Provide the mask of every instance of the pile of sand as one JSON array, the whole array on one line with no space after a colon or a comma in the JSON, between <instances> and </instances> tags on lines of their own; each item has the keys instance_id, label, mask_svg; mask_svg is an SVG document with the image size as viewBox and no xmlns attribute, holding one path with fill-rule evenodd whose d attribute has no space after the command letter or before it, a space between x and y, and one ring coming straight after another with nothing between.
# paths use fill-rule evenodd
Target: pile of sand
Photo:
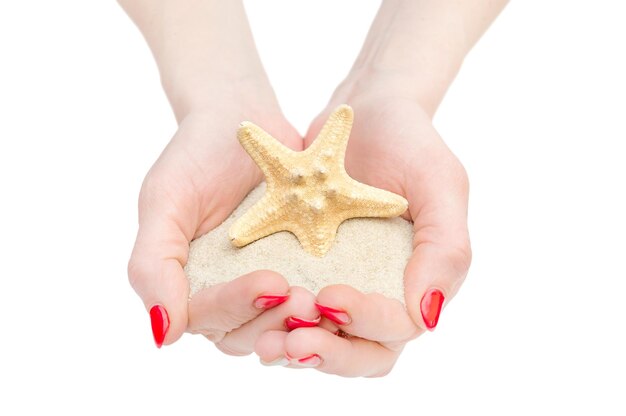
<instances>
[{"instance_id":1,"label":"pile of sand","mask_svg":"<svg viewBox=\"0 0 626 416\"><path fill-rule=\"evenodd\" d=\"M190 283L192 295L201 289L225 281L229 281L254 270L269 269L282 274L292 286L302 286L316 294L323 287L333 284L348 284L365 293L377 292L404 303L403 275L404 269L411 254L413 233L411 224L402 218L381 219L367 218L347 220L340 226L332 248L324 257L319 258L305 252L294 235L288 232L280 232L261 239L241 248L237 248L232 245L228 236L228 231L233 222L264 195L265 187L264 183L253 190L242 202L232 215L219 226L191 243L189 258L185 270Z\"/></svg>"}]
</instances>

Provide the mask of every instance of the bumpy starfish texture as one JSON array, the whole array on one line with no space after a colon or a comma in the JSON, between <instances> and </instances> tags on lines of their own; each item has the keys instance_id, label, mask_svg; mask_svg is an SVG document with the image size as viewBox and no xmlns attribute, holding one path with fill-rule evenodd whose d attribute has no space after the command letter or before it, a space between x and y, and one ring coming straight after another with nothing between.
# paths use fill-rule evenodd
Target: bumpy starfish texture
<instances>
[{"instance_id":1,"label":"bumpy starfish texture","mask_svg":"<svg viewBox=\"0 0 626 416\"><path fill-rule=\"evenodd\" d=\"M297 237L304 250L320 258L330 249L339 225L347 219L361 217L393 217L402 214L408 208L408 202L402 197L393 193L357 182L348 175L344 166L345 153L353 119L352 108L343 104L333 112L312 144L303 152L296 152L286 147L259 127L249 122L243 122L238 131L238 139L244 148L264 173L267 185L265 196L234 223L229 232L233 245L240 247L279 231L289 231Z\"/></svg>"}]
</instances>

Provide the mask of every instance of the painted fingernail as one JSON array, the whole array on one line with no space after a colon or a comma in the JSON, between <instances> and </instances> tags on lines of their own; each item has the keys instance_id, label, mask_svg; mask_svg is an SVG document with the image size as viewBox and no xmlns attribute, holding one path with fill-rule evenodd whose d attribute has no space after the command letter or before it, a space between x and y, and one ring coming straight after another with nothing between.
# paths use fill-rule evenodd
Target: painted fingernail
<instances>
[{"instance_id":1,"label":"painted fingernail","mask_svg":"<svg viewBox=\"0 0 626 416\"><path fill-rule=\"evenodd\" d=\"M322 315L328 319L339 325L347 325L351 323L351 318L348 313L342 310L337 309L328 307L317 303L314 303Z\"/></svg>"},{"instance_id":2,"label":"painted fingernail","mask_svg":"<svg viewBox=\"0 0 626 416\"><path fill-rule=\"evenodd\" d=\"M154 305L150 310L151 325L154 339L157 348L161 348L170 325L170 322L168 314L166 310L163 306L159 305Z\"/></svg>"},{"instance_id":3,"label":"painted fingernail","mask_svg":"<svg viewBox=\"0 0 626 416\"><path fill-rule=\"evenodd\" d=\"M321 319L321 316L313 320L308 320L291 316L285 319L285 325L288 330L293 330L297 328L306 327L314 327L318 325Z\"/></svg>"},{"instance_id":4,"label":"painted fingernail","mask_svg":"<svg viewBox=\"0 0 626 416\"><path fill-rule=\"evenodd\" d=\"M272 308L279 305L284 302L288 299L289 295L263 295L255 299L254 304L255 307L261 309L267 309Z\"/></svg>"},{"instance_id":5,"label":"painted fingernail","mask_svg":"<svg viewBox=\"0 0 626 416\"><path fill-rule=\"evenodd\" d=\"M312 354L298 359L292 358L290 362L291 364L296 366L303 367L311 368L319 366L322 362L321 357L317 354Z\"/></svg>"},{"instance_id":6,"label":"painted fingernail","mask_svg":"<svg viewBox=\"0 0 626 416\"><path fill-rule=\"evenodd\" d=\"M437 325L439 317L444 300L444 295L439 289L431 289L425 293L421 301L420 308L423 319L428 330L433 331Z\"/></svg>"},{"instance_id":7,"label":"painted fingernail","mask_svg":"<svg viewBox=\"0 0 626 416\"><path fill-rule=\"evenodd\" d=\"M261 364L267 366L284 366L288 365L290 361L285 357L280 357L277 359L269 362L263 361L265 360L260 359Z\"/></svg>"}]
</instances>

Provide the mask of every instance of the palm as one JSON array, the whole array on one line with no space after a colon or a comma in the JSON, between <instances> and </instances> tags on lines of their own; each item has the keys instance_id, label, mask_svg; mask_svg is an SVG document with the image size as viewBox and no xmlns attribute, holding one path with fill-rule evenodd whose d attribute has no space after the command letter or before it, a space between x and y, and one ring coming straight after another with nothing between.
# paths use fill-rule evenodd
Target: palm
<instances>
[{"instance_id":1,"label":"palm","mask_svg":"<svg viewBox=\"0 0 626 416\"><path fill-rule=\"evenodd\" d=\"M409 212L405 217L414 221L428 221L425 215L441 199L440 192L435 186L436 179L454 177L455 181L466 182L466 175L462 166L458 160L450 151L434 129L429 118L417 104L404 100L375 100L361 99L350 103L355 111L355 119L346 154L346 168L350 176L362 182L394 192L407 198L409 202ZM312 124L311 133L317 132L326 116L326 111ZM309 134L306 142L307 146L314 138L315 134Z\"/></svg>"},{"instance_id":2,"label":"palm","mask_svg":"<svg viewBox=\"0 0 626 416\"><path fill-rule=\"evenodd\" d=\"M162 209L158 212L167 212L169 221L176 226L185 245L192 239L209 231L221 223L235 208L246 195L261 179L260 172L241 147L236 138L236 127L246 116L242 114L233 113L228 115L195 115L183 120L178 131L148 174L141 193L140 202L148 205L159 204ZM293 130L286 121L274 118L267 122L277 130L289 133L287 144L293 147L299 146L298 138L294 138Z\"/></svg>"},{"instance_id":3,"label":"palm","mask_svg":"<svg viewBox=\"0 0 626 416\"><path fill-rule=\"evenodd\" d=\"M190 115L182 121L177 132L145 178L139 198L139 231L129 266L129 277L132 285L142 298L147 308L162 304L169 316L166 344L173 342L187 330L197 332L219 334L218 338L254 318L260 312L249 309L258 294L265 291L281 294L287 282L280 276L269 276L265 273L254 273L216 289L209 288L194 296L195 303L188 303L189 286L183 270L188 258L190 241L220 224L261 179L261 173L241 148L236 138L236 126L244 119L249 118L266 125L279 137L286 137L285 144L298 150L302 143L296 131L276 112L269 116L252 116L241 111L221 108L219 112ZM237 309L238 301L244 303L241 307L247 314ZM259 292L247 294L246 287ZM164 341L154 336L158 346ZM196 304L193 314L187 310ZM245 294L237 297L237 290ZM207 312L206 307L215 309ZM235 307L234 312L227 307Z\"/></svg>"},{"instance_id":4,"label":"palm","mask_svg":"<svg viewBox=\"0 0 626 416\"><path fill-rule=\"evenodd\" d=\"M445 288L445 295L448 300L454 295L469 265L469 242L467 234L466 217L468 185L466 173L458 160L447 147L434 128L427 114L415 102L395 97L385 98L360 96L347 102L354 108L355 119L346 154L346 169L350 176L364 183L385 189L406 197L409 202L409 211L403 216L408 220L412 221L415 233L413 241L414 251L405 271L405 292L407 309L413 320L420 328L425 328L420 309L420 300L425 291L432 286ZM313 124L306 140L307 145L313 140L328 112L332 111L332 104ZM404 341L401 337L382 344L392 348ZM381 338L369 338L380 342Z\"/></svg>"}]
</instances>

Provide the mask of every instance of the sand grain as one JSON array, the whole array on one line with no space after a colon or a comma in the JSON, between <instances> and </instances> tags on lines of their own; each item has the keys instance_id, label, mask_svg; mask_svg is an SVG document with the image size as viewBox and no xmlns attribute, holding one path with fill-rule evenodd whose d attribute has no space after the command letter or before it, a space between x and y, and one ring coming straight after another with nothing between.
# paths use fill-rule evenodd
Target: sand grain
<instances>
[{"instance_id":1,"label":"sand grain","mask_svg":"<svg viewBox=\"0 0 626 416\"><path fill-rule=\"evenodd\" d=\"M403 276L405 266L412 251L413 226L402 218L380 219L362 218L345 221L339 228L335 242L329 252L322 258L316 257L304 251L295 236L288 232L280 232L254 242L241 248L234 247L229 240L228 231L232 223L263 195L266 186L262 183L250 193L233 213L220 226L191 242L189 258L185 270L190 282L192 296L201 289L221 282L228 281L255 270L270 269L282 274L292 286L302 286L316 293L323 287L333 284L348 284L365 293L377 292L404 303Z\"/></svg>"}]
</instances>

